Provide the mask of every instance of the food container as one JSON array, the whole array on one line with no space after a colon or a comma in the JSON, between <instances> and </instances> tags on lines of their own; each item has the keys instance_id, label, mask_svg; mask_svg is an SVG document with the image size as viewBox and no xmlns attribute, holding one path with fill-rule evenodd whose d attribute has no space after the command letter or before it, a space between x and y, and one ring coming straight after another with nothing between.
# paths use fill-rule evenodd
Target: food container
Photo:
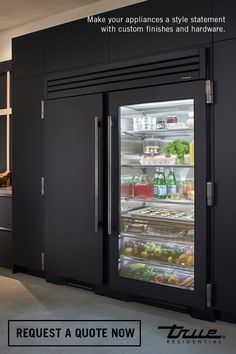
<instances>
[{"instance_id":1,"label":"food container","mask_svg":"<svg viewBox=\"0 0 236 354\"><path fill-rule=\"evenodd\" d=\"M130 135L123 135L121 141L121 154L123 154L123 156L126 154L130 155L135 154L140 154L140 156L143 152L143 144L142 140L138 137L134 137Z\"/></svg>"},{"instance_id":2,"label":"food container","mask_svg":"<svg viewBox=\"0 0 236 354\"><path fill-rule=\"evenodd\" d=\"M132 257L136 257L145 259L149 259L153 262L172 264L176 266L187 267L192 268L194 265L194 248L193 244L189 243L177 243L171 240L158 240L152 239L152 241L149 239L132 238L125 236L122 241L121 248L121 254L125 256Z\"/></svg>"},{"instance_id":3,"label":"food container","mask_svg":"<svg viewBox=\"0 0 236 354\"><path fill-rule=\"evenodd\" d=\"M188 199L189 200L194 200L194 182L189 180L185 181L184 180L183 187L183 194L184 198Z\"/></svg>"},{"instance_id":4,"label":"food container","mask_svg":"<svg viewBox=\"0 0 236 354\"><path fill-rule=\"evenodd\" d=\"M141 175L136 183L133 184L133 193L134 197L139 198L149 199L153 197L153 186L152 184L148 182L147 177L146 175Z\"/></svg>"},{"instance_id":5,"label":"food container","mask_svg":"<svg viewBox=\"0 0 236 354\"><path fill-rule=\"evenodd\" d=\"M156 125L156 129L159 130L165 129L166 127L165 121L158 121Z\"/></svg>"},{"instance_id":6,"label":"food container","mask_svg":"<svg viewBox=\"0 0 236 354\"><path fill-rule=\"evenodd\" d=\"M142 123L142 116L137 116L133 117L133 130L136 131L142 131L143 128Z\"/></svg>"},{"instance_id":7,"label":"food container","mask_svg":"<svg viewBox=\"0 0 236 354\"><path fill-rule=\"evenodd\" d=\"M195 119L191 118L187 120L186 123L187 127L190 128L194 128L194 120Z\"/></svg>"},{"instance_id":8,"label":"food container","mask_svg":"<svg viewBox=\"0 0 236 354\"><path fill-rule=\"evenodd\" d=\"M175 123L166 123L166 128L169 129L185 129L187 126L185 122L177 122Z\"/></svg>"},{"instance_id":9,"label":"food container","mask_svg":"<svg viewBox=\"0 0 236 354\"><path fill-rule=\"evenodd\" d=\"M146 131L155 130L156 130L156 117L154 116L146 115L142 117L142 130Z\"/></svg>"},{"instance_id":10,"label":"food container","mask_svg":"<svg viewBox=\"0 0 236 354\"><path fill-rule=\"evenodd\" d=\"M152 137L150 138L148 138L144 139L143 144L143 153L145 154L152 155L156 155L160 153L161 147L161 143L159 139Z\"/></svg>"},{"instance_id":11,"label":"food container","mask_svg":"<svg viewBox=\"0 0 236 354\"><path fill-rule=\"evenodd\" d=\"M160 165L175 165L176 161L176 155L172 155L168 156L164 155L155 155L153 156L143 156L140 161L140 164L143 165L151 166Z\"/></svg>"},{"instance_id":12,"label":"food container","mask_svg":"<svg viewBox=\"0 0 236 354\"><path fill-rule=\"evenodd\" d=\"M167 116L166 119L166 123L170 124L169 123L171 124L172 123L177 123L177 117L175 116Z\"/></svg>"}]
</instances>

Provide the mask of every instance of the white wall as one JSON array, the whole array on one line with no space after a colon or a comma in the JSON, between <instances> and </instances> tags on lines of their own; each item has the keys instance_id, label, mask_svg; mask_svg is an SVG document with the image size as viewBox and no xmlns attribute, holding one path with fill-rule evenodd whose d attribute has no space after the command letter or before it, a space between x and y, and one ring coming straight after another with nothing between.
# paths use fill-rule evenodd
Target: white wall
<instances>
[{"instance_id":1,"label":"white wall","mask_svg":"<svg viewBox=\"0 0 236 354\"><path fill-rule=\"evenodd\" d=\"M118 8L141 2L147 0L101 0L96 3L91 4L61 13L29 23L4 31L0 32L0 61L10 60L12 56L11 49L11 39L15 37L36 31L57 25L75 20L81 18L93 15L112 10Z\"/></svg>"}]
</instances>

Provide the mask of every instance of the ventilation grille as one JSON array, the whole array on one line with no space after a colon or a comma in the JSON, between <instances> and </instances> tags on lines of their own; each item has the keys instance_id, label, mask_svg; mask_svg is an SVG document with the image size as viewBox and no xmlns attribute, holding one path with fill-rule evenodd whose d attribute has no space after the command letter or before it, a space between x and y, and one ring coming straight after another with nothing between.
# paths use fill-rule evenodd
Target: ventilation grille
<instances>
[{"instance_id":1,"label":"ventilation grille","mask_svg":"<svg viewBox=\"0 0 236 354\"><path fill-rule=\"evenodd\" d=\"M47 84L48 98L52 98L71 95L86 94L93 92L100 92L109 91L131 87L145 86L149 84L159 84L182 81L202 79L205 78L205 51L202 49L180 52L167 55L155 56L140 60L136 60L126 63L119 63L116 67L113 63L91 69L75 70L68 72L49 74Z\"/></svg>"}]
</instances>

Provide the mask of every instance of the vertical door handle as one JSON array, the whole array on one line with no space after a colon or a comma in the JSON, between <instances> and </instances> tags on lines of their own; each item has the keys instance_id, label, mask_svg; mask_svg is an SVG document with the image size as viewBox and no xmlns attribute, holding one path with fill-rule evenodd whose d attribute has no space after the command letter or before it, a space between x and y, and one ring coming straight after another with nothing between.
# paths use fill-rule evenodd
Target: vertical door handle
<instances>
[{"instance_id":1,"label":"vertical door handle","mask_svg":"<svg viewBox=\"0 0 236 354\"><path fill-rule=\"evenodd\" d=\"M112 117L110 116L108 116L108 172L107 170L108 174L108 233L110 236L112 232L111 228L112 229L111 225L112 223L112 215L111 217L112 209L112 185L111 181L112 167L112 155L111 151L112 143Z\"/></svg>"},{"instance_id":2,"label":"vertical door handle","mask_svg":"<svg viewBox=\"0 0 236 354\"><path fill-rule=\"evenodd\" d=\"M99 229L99 117L97 116L95 116L95 233L97 233Z\"/></svg>"},{"instance_id":3,"label":"vertical door handle","mask_svg":"<svg viewBox=\"0 0 236 354\"><path fill-rule=\"evenodd\" d=\"M44 195L45 193L45 178L43 177L41 177L41 195Z\"/></svg>"}]
</instances>

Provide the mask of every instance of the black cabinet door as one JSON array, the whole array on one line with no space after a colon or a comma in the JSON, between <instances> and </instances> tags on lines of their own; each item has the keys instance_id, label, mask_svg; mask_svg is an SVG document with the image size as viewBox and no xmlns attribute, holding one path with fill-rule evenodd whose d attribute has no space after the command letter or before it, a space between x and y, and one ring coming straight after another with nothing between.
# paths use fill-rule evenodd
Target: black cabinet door
<instances>
[{"instance_id":1,"label":"black cabinet door","mask_svg":"<svg viewBox=\"0 0 236 354\"><path fill-rule=\"evenodd\" d=\"M42 269L41 260L41 254L43 250L43 200L41 194L41 176L43 176L43 122L41 118L41 101L43 97L44 83L44 77L42 75L33 77L18 79L14 79L13 92L13 148L13 208L14 266L20 266L40 271Z\"/></svg>"},{"instance_id":2,"label":"black cabinet door","mask_svg":"<svg viewBox=\"0 0 236 354\"><path fill-rule=\"evenodd\" d=\"M101 227L98 228L98 223L102 216L102 181L101 150L102 127L98 127L102 121L102 110L103 104L102 95L83 96L47 101L45 109L45 194L45 265L47 274L92 284L100 284L102 280L102 253L103 244Z\"/></svg>"},{"instance_id":3,"label":"black cabinet door","mask_svg":"<svg viewBox=\"0 0 236 354\"><path fill-rule=\"evenodd\" d=\"M235 257L236 242L235 233L235 212L234 201L236 197L236 191L233 185L236 178L236 170L233 162L235 151L235 135L236 123L234 115L235 107L235 90L236 74L235 67L236 45L236 39L214 44L214 67L215 89L214 125L215 159L215 179L217 190L215 210L214 237L214 272L215 294L215 308L220 311L236 314L236 308L235 297L236 299L235 275L232 268Z\"/></svg>"}]
</instances>

